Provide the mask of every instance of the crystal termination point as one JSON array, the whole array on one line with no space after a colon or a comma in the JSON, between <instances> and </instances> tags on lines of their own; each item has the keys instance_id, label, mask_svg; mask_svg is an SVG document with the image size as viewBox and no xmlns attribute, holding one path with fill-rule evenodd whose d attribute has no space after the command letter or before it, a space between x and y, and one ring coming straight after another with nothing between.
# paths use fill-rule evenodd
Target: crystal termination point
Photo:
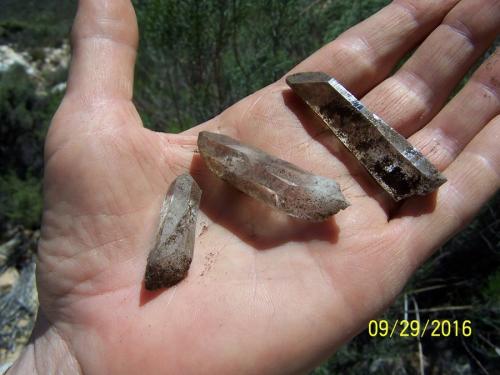
<instances>
[{"instance_id":1,"label":"crystal termination point","mask_svg":"<svg viewBox=\"0 0 500 375\"><path fill-rule=\"evenodd\" d=\"M396 201L415 195L425 195L435 190L446 181L445 177L414 147L402 136L376 115L372 113L337 81L326 74L321 72L294 73L286 78L287 83L297 95L303 99L326 124L343 144L348 148L367 170L371 175L392 197Z\"/></svg>"},{"instance_id":2,"label":"crystal termination point","mask_svg":"<svg viewBox=\"0 0 500 375\"><path fill-rule=\"evenodd\" d=\"M170 186L161 207L159 224L154 245L148 256L145 274L145 288L151 290L173 286L186 277L192 261L193 256L197 214L202 192L199 186L189 174L183 174L176 178Z\"/></svg>"},{"instance_id":3,"label":"crystal termination point","mask_svg":"<svg viewBox=\"0 0 500 375\"><path fill-rule=\"evenodd\" d=\"M244 193L284 212L291 216L311 221L323 221L340 210L347 208L349 204L341 192L337 183L331 179L314 175L288 162L272 156L259 149L243 144L236 140L225 135L202 131L198 137L198 146L200 153L208 167L215 175L229 183Z\"/></svg>"}]
</instances>

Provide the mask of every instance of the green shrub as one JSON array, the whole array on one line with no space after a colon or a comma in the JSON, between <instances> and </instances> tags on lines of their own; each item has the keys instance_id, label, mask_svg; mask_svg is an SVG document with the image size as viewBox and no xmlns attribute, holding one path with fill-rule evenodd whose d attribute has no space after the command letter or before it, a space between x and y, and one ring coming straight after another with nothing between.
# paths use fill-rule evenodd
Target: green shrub
<instances>
[{"instance_id":1,"label":"green shrub","mask_svg":"<svg viewBox=\"0 0 500 375\"><path fill-rule=\"evenodd\" d=\"M483 293L486 300L493 304L500 304L500 271L496 271L489 277L485 288Z\"/></svg>"},{"instance_id":2,"label":"green shrub","mask_svg":"<svg viewBox=\"0 0 500 375\"><path fill-rule=\"evenodd\" d=\"M25 179L21 179L13 173L9 173L0 177L0 217L2 221L7 220L13 224L19 224L29 228L39 228L42 210L42 204L41 183L40 179L28 175Z\"/></svg>"},{"instance_id":3,"label":"green shrub","mask_svg":"<svg viewBox=\"0 0 500 375\"><path fill-rule=\"evenodd\" d=\"M68 35L76 7L76 0L70 0L65 1L55 0L30 1L28 5L26 1L12 0L0 0L0 44L14 44L20 46L24 50L40 46L47 47L56 47L60 45L62 41L68 38Z\"/></svg>"},{"instance_id":4,"label":"green shrub","mask_svg":"<svg viewBox=\"0 0 500 375\"><path fill-rule=\"evenodd\" d=\"M40 226L40 219L42 203L41 192L41 180L43 173L43 146L46 132L51 118L61 98L61 94L39 95L35 83L22 67L16 66L6 72L0 74L0 137L1 141L0 146L0 199L0 227L4 227L7 222L33 228Z\"/></svg>"},{"instance_id":5,"label":"green shrub","mask_svg":"<svg viewBox=\"0 0 500 375\"><path fill-rule=\"evenodd\" d=\"M153 0L147 1L135 0L141 34L141 40L137 71L135 99L146 126L159 130L174 132L183 130L209 119L240 99L278 79L296 64L351 25L355 24L386 4L388 0L351 1L335 0L326 2L302 0L213 1L207 0Z\"/></svg>"}]
</instances>

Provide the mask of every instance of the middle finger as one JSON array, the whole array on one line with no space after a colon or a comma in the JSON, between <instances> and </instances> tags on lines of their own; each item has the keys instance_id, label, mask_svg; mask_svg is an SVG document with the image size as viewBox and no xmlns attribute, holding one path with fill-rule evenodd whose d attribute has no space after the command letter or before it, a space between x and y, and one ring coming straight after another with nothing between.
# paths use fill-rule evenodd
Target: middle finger
<instances>
[{"instance_id":1,"label":"middle finger","mask_svg":"<svg viewBox=\"0 0 500 375\"><path fill-rule=\"evenodd\" d=\"M442 107L451 92L474 62L488 47L498 34L500 27L500 2L493 0L465 0L458 4L445 18L440 26L430 35L396 74L386 80L366 95L363 100L369 109L378 114L394 128L405 136L409 136L429 122Z\"/></svg>"}]
</instances>

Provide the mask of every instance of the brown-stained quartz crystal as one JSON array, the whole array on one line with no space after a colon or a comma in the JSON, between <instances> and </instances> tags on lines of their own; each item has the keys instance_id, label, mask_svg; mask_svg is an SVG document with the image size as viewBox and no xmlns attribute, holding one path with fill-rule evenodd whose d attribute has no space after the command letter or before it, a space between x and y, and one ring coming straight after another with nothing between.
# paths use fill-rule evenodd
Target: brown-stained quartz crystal
<instances>
[{"instance_id":1,"label":"brown-stained quartz crystal","mask_svg":"<svg viewBox=\"0 0 500 375\"><path fill-rule=\"evenodd\" d=\"M195 235L197 214L202 192L199 186L189 174L183 174L176 178L171 184L162 204L159 223L154 245L148 256L145 274L145 288L151 290L173 286L186 277L193 257Z\"/></svg>"},{"instance_id":2,"label":"brown-stained quartz crystal","mask_svg":"<svg viewBox=\"0 0 500 375\"><path fill-rule=\"evenodd\" d=\"M337 183L331 179L325 177L314 175L290 163L267 154L261 150L241 143L234 139L225 135L202 131L198 137L198 146L200 154L211 171L216 175L246 194L282 211L294 217L312 221L322 221L350 205L341 192Z\"/></svg>"},{"instance_id":3,"label":"brown-stained quartz crystal","mask_svg":"<svg viewBox=\"0 0 500 375\"><path fill-rule=\"evenodd\" d=\"M435 190L446 181L445 177L414 147L402 136L376 115L372 113L337 81L326 74L321 72L295 73L287 77L286 82L298 96L302 98L322 119L338 138L355 156L373 177L391 196L396 201L415 195L425 195Z\"/></svg>"}]
</instances>

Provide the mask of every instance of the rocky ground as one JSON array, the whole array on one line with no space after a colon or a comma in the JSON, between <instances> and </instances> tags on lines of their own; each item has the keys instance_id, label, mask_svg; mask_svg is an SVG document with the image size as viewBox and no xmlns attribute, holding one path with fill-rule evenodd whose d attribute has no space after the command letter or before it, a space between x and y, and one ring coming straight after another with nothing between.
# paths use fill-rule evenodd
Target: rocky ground
<instances>
[{"instance_id":1,"label":"rocky ground","mask_svg":"<svg viewBox=\"0 0 500 375\"><path fill-rule=\"evenodd\" d=\"M27 230L21 227L15 227L5 233L6 240L0 246L0 374L3 368L9 366L17 357L28 340L35 320L38 307L38 300L35 279L35 255L40 231Z\"/></svg>"},{"instance_id":2,"label":"rocky ground","mask_svg":"<svg viewBox=\"0 0 500 375\"><path fill-rule=\"evenodd\" d=\"M65 83L59 83L51 88L49 82L51 77L59 72L67 70L70 58L70 50L69 43L65 42L59 47L47 47L32 49L29 51L23 51L17 50L14 46L6 45L0 45L0 73L5 72L12 68L15 64L22 66L28 75L31 76L36 83L40 94L46 93L46 90L55 91L63 91L65 88Z\"/></svg>"},{"instance_id":3,"label":"rocky ground","mask_svg":"<svg viewBox=\"0 0 500 375\"><path fill-rule=\"evenodd\" d=\"M1 222L0 228L7 228L5 232L0 233L0 372L15 360L30 336L38 306L38 302L35 281L35 259L39 230L27 230L21 226L14 226ZM70 55L69 43L65 42L59 47L42 47L34 49L23 50L13 45L0 45L0 74L7 72L15 66L21 66L30 78L34 82L38 96L44 96L51 93L64 91L66 86L64 79L53 79L58 75L65 75L69 63Z\"/></svg>"}]
</instances>

